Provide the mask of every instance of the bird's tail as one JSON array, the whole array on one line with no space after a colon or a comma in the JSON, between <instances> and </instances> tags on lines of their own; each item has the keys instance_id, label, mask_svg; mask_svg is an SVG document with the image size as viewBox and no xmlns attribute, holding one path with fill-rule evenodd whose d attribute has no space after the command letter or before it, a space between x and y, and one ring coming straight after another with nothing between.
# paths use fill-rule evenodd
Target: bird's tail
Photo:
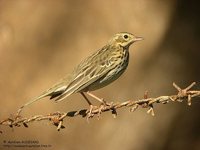
<instances>
[{"instance_id":1,"label":"bird's tail","mask_svg":"<svg viewBox=\"0 0 200 150\"><path fill-rule=\"evenodd\" d=\"M49 93L44 92L44 93L41 94L41 95L34 98L23 105L19 108L17 114L20 114L23 108L41 99L47 96L49 96Z\"/></svg>"},{"instance_id":2,"label":"bird's tail","mask_svg":"<svg viewBox=\"0 0 200 150\"><path fill-rule=\"evenodd\" d=\"M22 110L23 108L41 99L45 97L50 96L50 100L51 99L57 98L54 100L58 102L61 101L65 98L72 94L74 92L72 91L65 91L66 87L64 85L64 87L53 89L55 88L51 89L51 88L44 92L40 95L34 98L23 105L18 109L18 115Z\"/></svg>"}]
</instances>

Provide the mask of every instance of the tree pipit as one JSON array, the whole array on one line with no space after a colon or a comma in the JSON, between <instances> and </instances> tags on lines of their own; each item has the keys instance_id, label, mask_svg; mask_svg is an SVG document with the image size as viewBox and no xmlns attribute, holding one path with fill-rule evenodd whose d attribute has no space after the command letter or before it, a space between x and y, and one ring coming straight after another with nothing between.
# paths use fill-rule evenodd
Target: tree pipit
<instances>
[{"instance_id":1,"label":"tree pipit","mask_svg":"<svg viewBox=\"0 0 200 150\"><path fill-rule=\"evenodd\" d=\"M56 101L62 101L67 97L74 93L80 93L84 98L90 106L88 116L90 116L93 109L93 106L89 99L85 96L87 95L99 101L104 105L108 105L103 99L98 97L90 92L101 88L109 84L119 78L127 68L129 61L129 46L135 42L144 39L133 35L132 33L123 32L114 35L108 42L106 45L81 62L73 71L70 75L64 78L47 90L45 91L39 96L33 99L24 105L18 110L18 115L23 108L40 99L48 96Z\"/></svg>"}]
</instances>

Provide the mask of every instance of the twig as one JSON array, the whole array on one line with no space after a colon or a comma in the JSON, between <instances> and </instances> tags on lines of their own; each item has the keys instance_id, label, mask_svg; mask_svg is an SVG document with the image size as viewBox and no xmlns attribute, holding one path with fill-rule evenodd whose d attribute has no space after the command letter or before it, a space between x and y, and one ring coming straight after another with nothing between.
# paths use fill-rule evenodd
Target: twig
<instances>
[{"instance_id":1,"label":"twig","mask_svg":"<svg viewBox=\"0 0 200 150\"><path fill-rule=\"evenodd\" d=\"M154 110L154 104L158 103L165 104L171 102L183 102L185 99L190 107L192 98L196 97L200 97L200 90L189 90L197 83L193 82L193 83L184 89L182 89L177 85L173 82L173 86L177 89L178 93L174 95L166 96L161 96L154 98L148 98L148 92L145 92L144 97L143 99L135 100L130 100L120 103L112 103L109 105L103 106L103 108L101 104L101 113L108 111L111 111L115 118L117 115L117 109L124 107L126 107L130 108L131 113L132 112L136 110L141 106L143 107L141 108L148 108L147 113L149 113L153 116L155 115ZM18 127L22 125L27 128L30 122L46 120L48 120L53 123L52 124L56 126L58 131L63 128L65 128L63 124L63 120L67 117L73 117L78 116L87 117L88 115L88 111L87 109L83 109L78 111L62 112L57 112L51 113L47 115L37 115L29 117L24 117L17 115L12 115L4 120L0 121L0 125L4 125L12 127L16 126ZM92 115L90 114L91 119L95 115L99 116L100 114L99 107L95 107L92 111Z\"/></svg>"}]
</instances>

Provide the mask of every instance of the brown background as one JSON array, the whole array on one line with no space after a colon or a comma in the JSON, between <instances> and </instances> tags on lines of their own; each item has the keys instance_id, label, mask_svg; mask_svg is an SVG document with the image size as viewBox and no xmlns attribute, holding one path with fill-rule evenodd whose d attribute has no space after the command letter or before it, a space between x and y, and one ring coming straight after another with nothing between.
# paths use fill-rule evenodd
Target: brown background
<instances>
[{"instance_id":1,"label":"brown background","mask_svg":"<svg viewBox=\"0 0 200 150\"><path fill-rule=\"evenodd\" d=\"M102 89L95 92L99 96L103 97L109 101L124 101L130 99L135 99L143 97L144 91L148 90L151 96L155 97L161 95L173 94L176 92L172 85L173 80L182 87L189 85L193 81L199 82L200 73L199 64L200 51L199 53L200 25L198 3L192 2L185 0L170 0L166 1L154 0L125 0L121 1L117 0L99 1L95 0L81 1L83 0L69 1L59 0L55 1L35 0L30 1L24 0L14 1L0 0L0 91L1 95L0 106L0 118L2 119L14 112L23 104L33 97L38 95L68 73L83 59L96 50L102 47L114 33L126 31L145 38L145 40L134 44L130 49L130 63L128 68L124 75L116 82ZM37 140L42 144L48 144L52 145L51 149L77 149L118 150L125 149L130 150L135 149L139 150L154 149L200 149L200 131L199 124L200 104L197 98L189 108L185 103L177 103L165 105L157 105L155 108L156 117L147 116L145 109L140 109L133 113L129 113L127 109L119 110L119 115L117 119L113 119L110 113L104 113L99 121L95 118L91 119L89 124L81 117L65 119L66 129L59 132L48 122L32 123L29 128L16 128L13 130L7 127L0 127L3 132L0 136L0 145L2 146L3 140ZM88 107L83 99L78 93L69 97L64 101L60 103L55 103L46 99L40 101L27 108L24 114L28 116L39 114L45 114L56 111L68 111Z\"/></svg>"}]
</instances>

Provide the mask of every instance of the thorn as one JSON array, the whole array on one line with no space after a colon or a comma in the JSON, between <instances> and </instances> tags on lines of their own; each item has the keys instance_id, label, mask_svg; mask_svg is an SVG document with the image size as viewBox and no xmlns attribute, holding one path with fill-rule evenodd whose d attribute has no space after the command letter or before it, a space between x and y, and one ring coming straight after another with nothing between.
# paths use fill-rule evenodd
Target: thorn
<instances>
[{"instance_id":1,"label":"thorn","mask_svg":"<svg viewBox=\"0 0 200 150\"><path fill-rule=\"evenodd\" d=\"M144 95L144 99L147 99L148 97L148 91L145 91Z\"/></svg>"},{"instance_id":2,"label":"thorn","mask_svg":"<svg viewBox=\"0 0 200 150\"><path fill-rule=\"evenodd\" d=\"M192 82L189 86L185 88L186 91L190 90L196 83L197 82Z\"/></svg>"},{"instance_id":3,"label":"thorn","mask_svg":"<svg viewBox=\"0 0 200 150\"><path fill-rule=\"evenodd\" d=\"M188 90L189 90L197 83L195 82L194 82L192 83L187 87L185 89L181 89L179 86L174 83L173 84L174 87L178 90L178 94L176 98L173 100L179 101L177 102L181 102L184 101L180 99L187 96L188 98L188 104L190 107L191 103L191 95L188 95Z\"/></svg>"},{"instance_id":4,"label":"thorn","mask_svg":"<svg viewBox=\"0 0 200 150\"><path fill-rule=\"evenodd\" d=\"M25 106L21 106L17 111L17 116L19 116L22 111L22 110L24 107Z\"/></svg>"},{"instance_id":5,"label":"thorn","mask_svg":"<svg viewBox=\"0 0 200 150\"><path fill-rule=\"evenodd\" d=\"M59 123L57 127L57 131L60 131L60 129L62 125L62 122L64 121L59 121Z\"/></svg>"},{"instance_id":6,"label":"thorn","mask_svg":"<svg viewBox=\"0 0 200 150\"><path fill-rule=\"evenodd\" d=\"M113 116L113 118L116 118L117 116L117 112L115 108L112 108L112 112L111 112Z\"/></svg>"},{"instance_id":7,"label":"thorn","mask_svg":"<svg viewBox=\"0 0 200 150\"><path fill-rule=\"evenodd\" d=\"M191 100L191 95L189 93L188 97L188 101L187 99L188 106L191 106L192 101Z\"/></svg>"},{"instance_id":8,"label":"thorn","mask_svg":"<svg viewBox=\"0 0 200 150\"><path fill-rule=\"evenodd\" d=\"M133 112L138 108L139 104L135 104L134 106L130 108L130 112Z\"/></svg>"},{"instance_id":9,"label":"thorn","mask_svg":"<svg viewBox=\"0 0 200 150\"><path fill-rule=\"evenodd\" d=\"M147 113L153 115L151 116L155 116L155 114L153 108L149 108L149 111L148 109Z\"/></svg>"},{"instance_id":10,"label":"thorn","mask_svg":"<svg viewBox=\"0 0 200 150\"><path fill-rule=\"evenodd\" d=\"M180 93L181 89L175 82L174 83L173 81L173 85Z\"/></svg>"},{"instance_id":11,"label":"thorn","mask_svg":"<svg viewBox=\"0 0 200 150\"><path fill-rule=\"evenodd\" d=\"M63 120L67 115L67 113L63 114L59 119L59 120Z\"/></svg>"},{"instance_id":12,"label":"thorn","mask_svg":"<svg viewBox=\"0 0 200 150\"><path fill-rule=\"evenodd\" d=\"M151 116L155 116L154 109L153 110L153 106L152 103L149 107L149 110L148 108L147 113L153 115Z\"/></svg>"}]
</instances>

